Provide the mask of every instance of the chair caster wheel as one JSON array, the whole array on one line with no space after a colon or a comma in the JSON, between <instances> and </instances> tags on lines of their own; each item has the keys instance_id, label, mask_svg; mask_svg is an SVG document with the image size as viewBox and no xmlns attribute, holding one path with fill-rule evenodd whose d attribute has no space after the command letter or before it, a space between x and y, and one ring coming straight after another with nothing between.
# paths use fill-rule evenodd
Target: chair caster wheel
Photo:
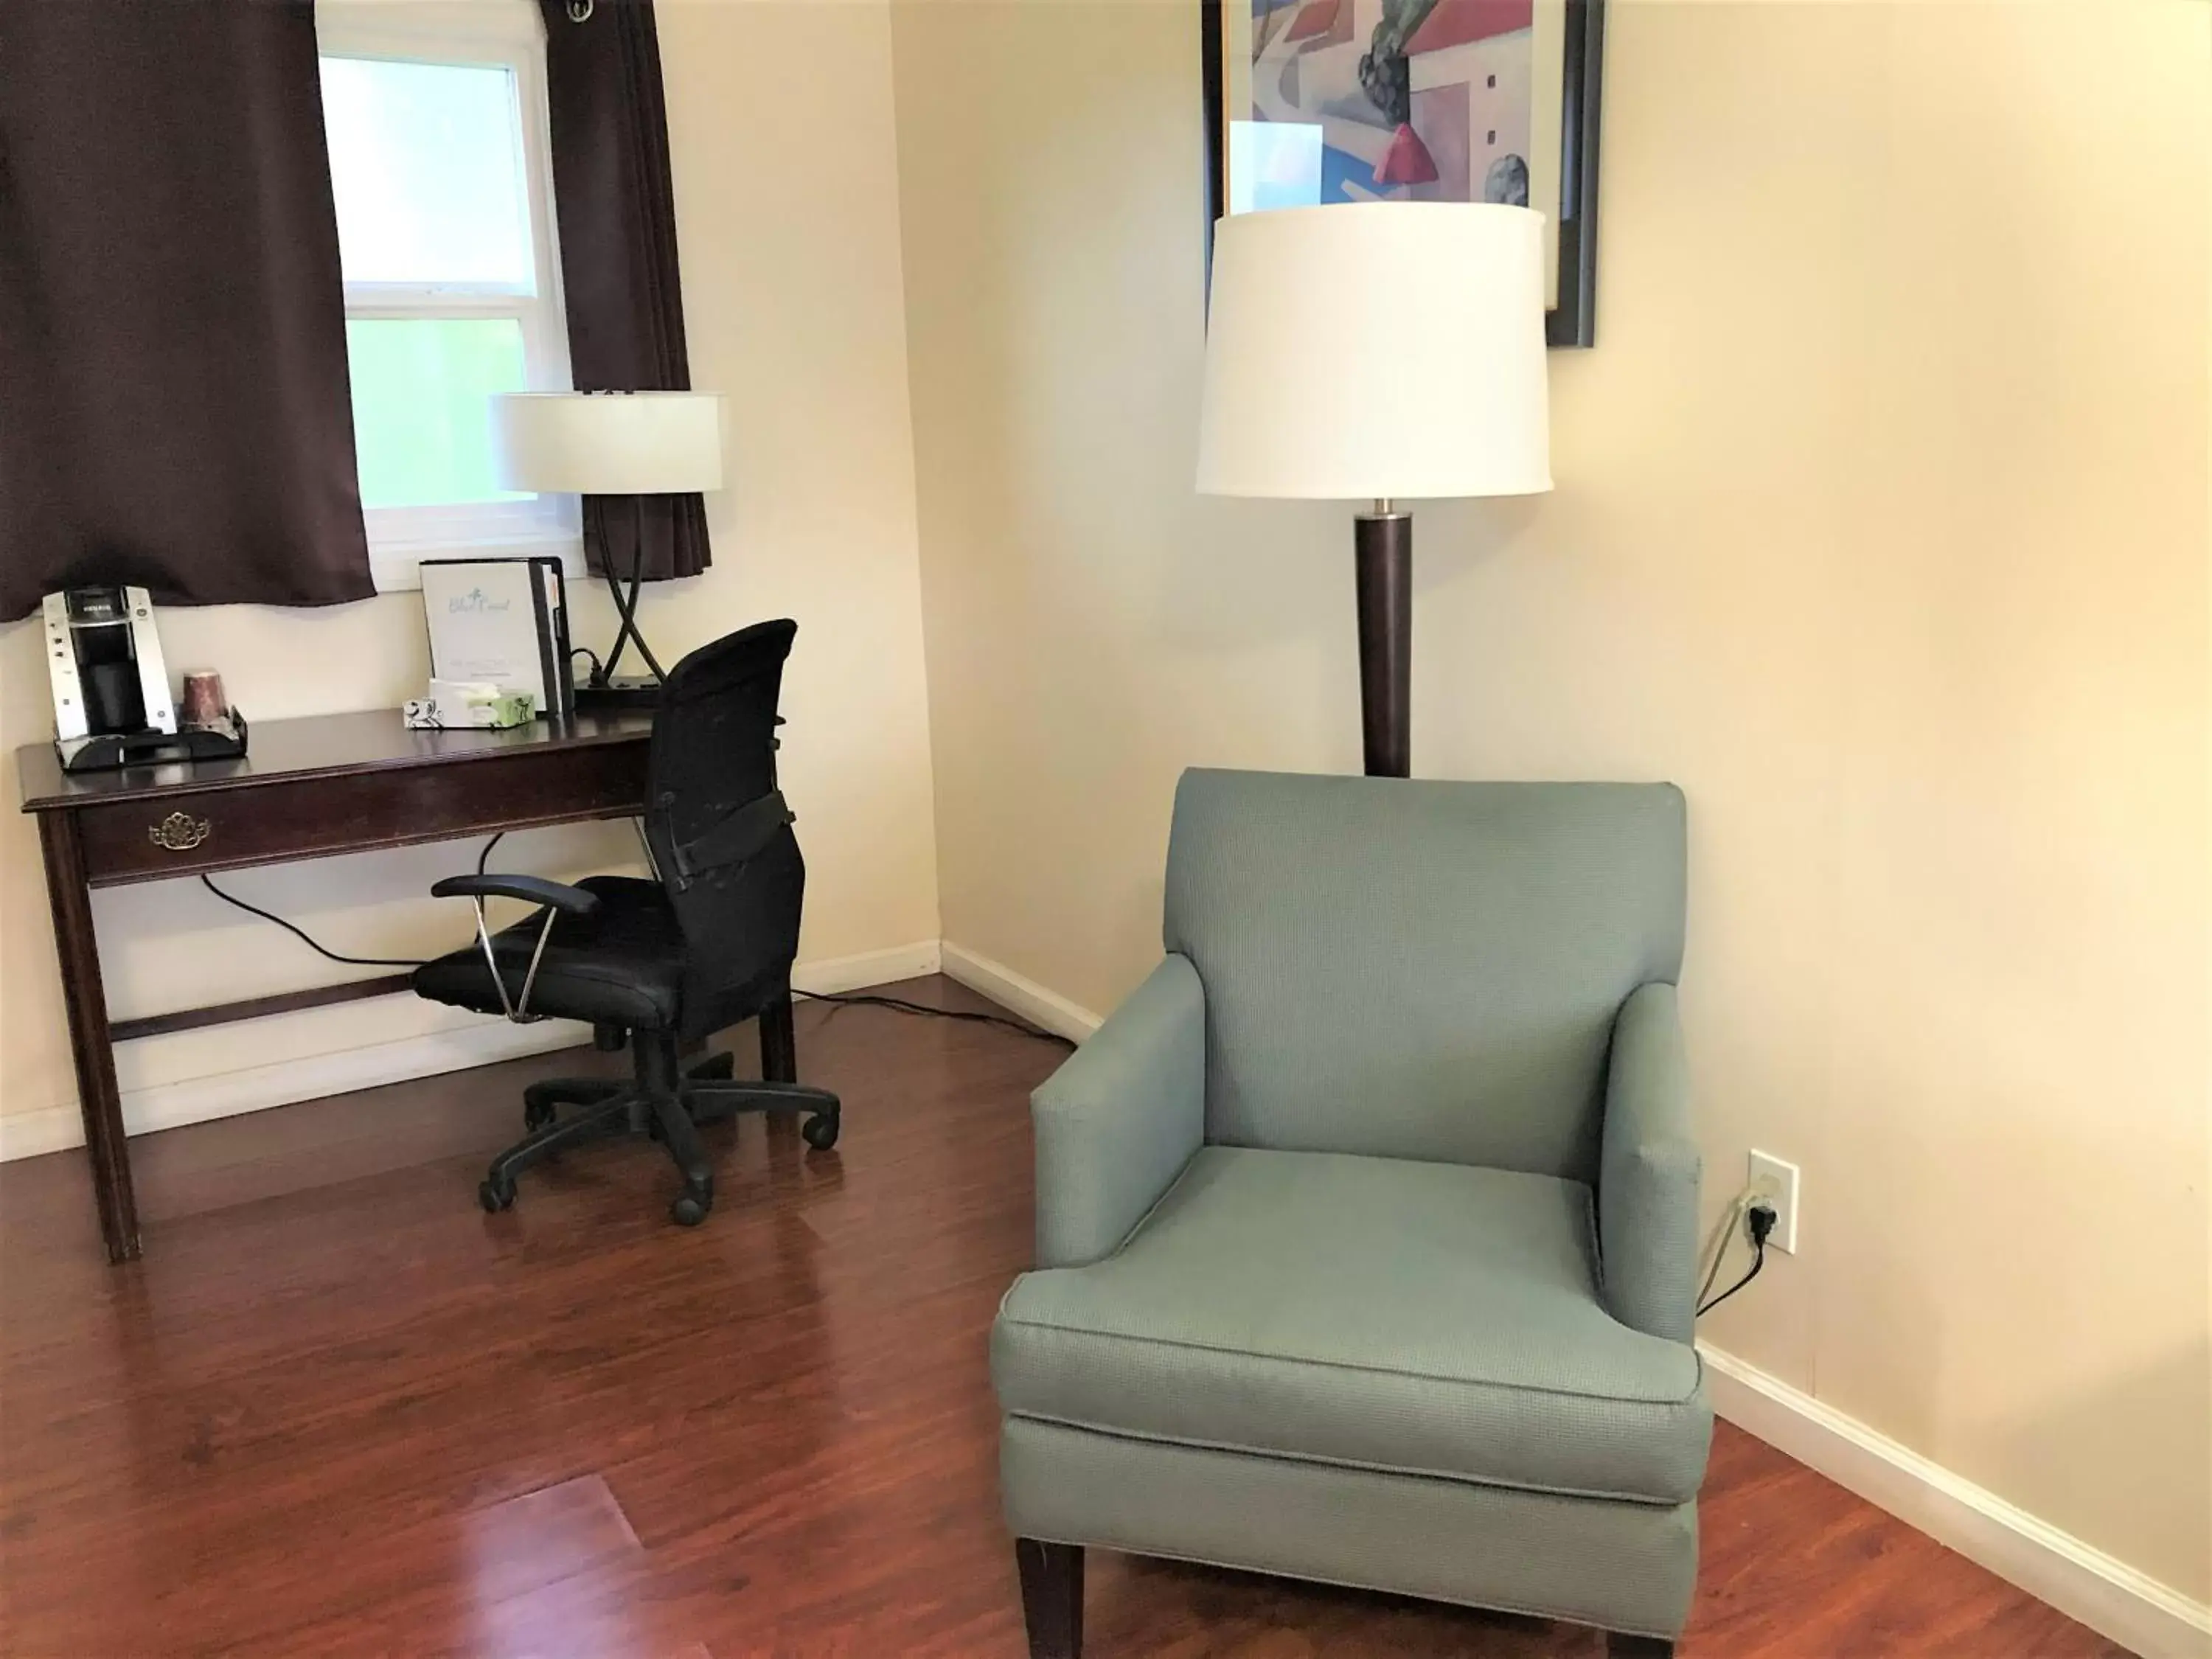
<instances>
[{"instance_id":1,"label":"chair caster wheel","mask_svg":"<svg viewBox=\"0 0 2212 1659\"><path fill-rule=\"evenodd\" d=\"M516 1198L516 1187L511 1180L504 1181L487 1179L479 1185L478 1195L480 1203L487 1212L497 1213L510 1208Z\"/></svg>"},{"instance_id":2,"label":"chair caster wheel","mask_svg":"<svg viewBox=\"0 0 2212 1659\"><path fill-rule=\"evenodd\" d=\"M526 1102L525 1109L524 1123L526 1132L533 1133L552 1124L556 1118L556 1108L550 1103Z\"/></svg>"},{"instance_id":3,"label":"chair caster wheel","mask_svg":"<svg viewBox=\"0 0 2212 1659\"><path fill-rule=\"evenodd\" d=\"M688 1191L672 1202L670 1214L677 1224L686 1227L695 1227L702 1224L706 1218L711 1206L711 1194L702 1196Z\"/></svg>"},{"instance_id":4,"label":"chair caster wheel","mask_svg":"<svg viewBox=\"0 0 2212 1659\"><path fill-rule=\"evenodd\" d=\"M806 1120L802 1129L803 1137L809 1146L816 1150L827 1151L834 1147L839 1137L840 1127L839 1115L833 1111L816 1115Z\"/></svg>"}]
</instances>

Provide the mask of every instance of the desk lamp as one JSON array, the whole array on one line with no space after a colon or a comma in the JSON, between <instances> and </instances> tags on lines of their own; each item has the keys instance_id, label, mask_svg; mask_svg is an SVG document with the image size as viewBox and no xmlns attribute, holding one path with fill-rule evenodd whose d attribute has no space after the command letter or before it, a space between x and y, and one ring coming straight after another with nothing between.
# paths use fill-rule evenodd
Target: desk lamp
<instances>
[{"instance_id":1,"label":"desk lamp","mask_svg":"<svg viewBox=\"0 0 2212 1659\"><path fill-rule=\"evenodd\" d=\"M715 393L659 391L501 394L490 398L495 477L501 488L519 490L633 497L637 526L626 584L610 547L601 546L601 562L622 623L612 647L575 696L579 711L654 707L664 673L638 626L636 611L642 576L645 495L712 491L722 487L721 396ZM652 676L617 679L614 674L627 645L634 641Z\"/></svg>"},{"instance_id":2,"label":"desk lamp","mask_svg":"<svg viewBox=\"0 0 2212 1659\"><path fill-rule=\"evenodd\" d=\"M1527 209L1492 204L1385 202L1254 211L1224 219L1216 228L1197 476L1201 493L1242 496L1370 500L1374 507L1355 519L1356 591L1366 774L1409 775L1411 517L1399 504L1407 498L1521 495L1550 490L1541 216Z\"/></svg>"}]
</instances>

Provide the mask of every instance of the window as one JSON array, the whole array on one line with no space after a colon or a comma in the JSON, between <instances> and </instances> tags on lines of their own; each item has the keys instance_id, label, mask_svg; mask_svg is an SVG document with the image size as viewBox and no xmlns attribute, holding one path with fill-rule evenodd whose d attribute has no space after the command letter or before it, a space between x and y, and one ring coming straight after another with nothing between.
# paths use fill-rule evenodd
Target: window
<instances>
[{"instance_id":1,"label":"window","mask_svg":"<svg viewBox=\"0 0 2212 1659\"><path fill-rule=\"evenodd\" d=\"M581 568L576 499L501 491L494 483L486 398L495 392L570 386L551 209L541 21L529 0L406 5L326 0L316 9L325 123L338 221L359 479L377 585L385 589L417 586L417 559L471 551L560 553Z\"/></svg>"}]
</instances>

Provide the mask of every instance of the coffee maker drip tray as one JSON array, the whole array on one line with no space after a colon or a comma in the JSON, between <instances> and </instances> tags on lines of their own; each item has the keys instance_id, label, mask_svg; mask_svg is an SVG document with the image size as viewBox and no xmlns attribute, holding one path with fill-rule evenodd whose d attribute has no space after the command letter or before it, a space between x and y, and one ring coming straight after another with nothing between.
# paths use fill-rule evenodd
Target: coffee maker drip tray
<instances>
[{"instance_id":1,"label":"coffee maker drip tray","mask_svg":"<svg viewBox=\"0 0 2212 1659\"><path fill-rule=\"evenodd\" d=\"M79 773L132 767L244 757L247 750L247 722L234 709L218 724L183 727L173 733L148 729L129 733L99 733L72 739L58 739L56 748L64 773Z\"/></svg>"}]
</instances>

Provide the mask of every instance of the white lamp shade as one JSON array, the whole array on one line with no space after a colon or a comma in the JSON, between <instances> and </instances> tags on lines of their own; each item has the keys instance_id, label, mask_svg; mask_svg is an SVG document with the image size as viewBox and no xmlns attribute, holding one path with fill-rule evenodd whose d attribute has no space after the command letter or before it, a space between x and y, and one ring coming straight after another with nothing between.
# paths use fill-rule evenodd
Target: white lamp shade
<instances>
[{"instance_id":1,"label":"white lamp shade","mask_svg":"<svg viewBox=\"0 0 2212 1659\"><path fill-rule=\"evenodd\" d=\"M721 395L691 392L633 392L501 394L490 398L495 477L501 489L609 495L719 490L722 484Z\"/></svg>"},{"instance_id":2,"label":"white lamp shade","mask_svg":"<svg viewBox=\"0 0 2212 1659\"><path fill-rule=\"evenodd\" d=\"M1542 216L1528 209L1489 204L1375 203L1255 211L1224 218L1216 227L1197 478L1200 492L1239 496L1372 499L1520 495L1550 489Z\"/></svg>"}]
</instances>

